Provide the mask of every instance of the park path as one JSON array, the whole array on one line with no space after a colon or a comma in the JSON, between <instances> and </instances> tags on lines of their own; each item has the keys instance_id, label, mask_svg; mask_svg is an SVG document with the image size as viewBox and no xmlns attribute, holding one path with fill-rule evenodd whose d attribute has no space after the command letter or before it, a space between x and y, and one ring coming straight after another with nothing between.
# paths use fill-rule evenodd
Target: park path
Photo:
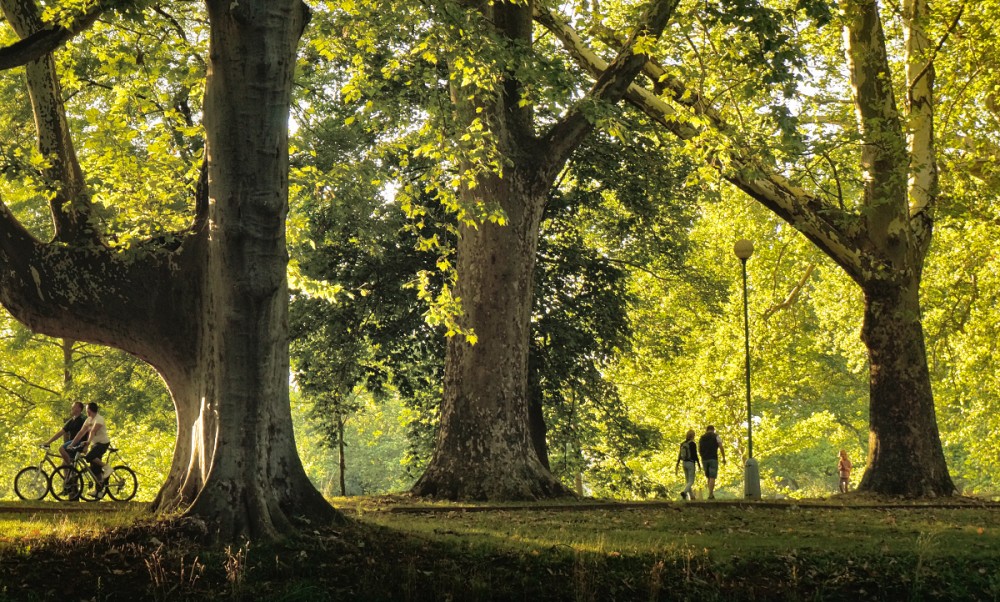
<instances>
[{"instance_id":1,"label":"park path","mask_svg":"<svg viewBox=\"0 0 1000 602\"><path fill-rule=\"evenodd\" d=\"M771 500L752 501L737 499L726 499L683 501L658 500L633 502L621 501L580 501L564 503L550 502L495 504L421 504L418 499L405 496L388 496L382 498L339 498L333 505L344 512L358 509L367 512L414 513L510 511L584 511L606 509L621 509L680 508L707 509L721 507L854 510L859 509L955 509L1000 508L1000 503L976 498L960 497L948 499L907 501L903 500Z\"/></svg>"}]
</instances>

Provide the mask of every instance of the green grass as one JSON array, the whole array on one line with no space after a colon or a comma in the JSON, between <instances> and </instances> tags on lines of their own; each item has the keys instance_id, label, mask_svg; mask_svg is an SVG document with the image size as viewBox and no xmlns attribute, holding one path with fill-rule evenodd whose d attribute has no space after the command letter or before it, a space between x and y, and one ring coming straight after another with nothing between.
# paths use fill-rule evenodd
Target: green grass
<instances>
[{"instance_id":1,"label":"green grass","mask_svg":"<svg viewBox=\"0 0 1000 602\"><path fill-rule=\"evenodd\" d=\"M0 601L61 599L114 600L533 600L1000 600L1000 507L939 508L922 506L884 507L790 503L786 505L698 504L610 504L594 508L580 502L516 506L445 504L386 498L334 500L349 519L348 525L311 528L304 539L283 545L247 544L220 550L203 548L184 523L150 522L143 508L117 509L108 504L34 505L29 513L10 512L25 505L0 505ZM89 573L71 589L65 584L85 566Z\"/></svg>"},{"instance_id":2,"label":"green grass","mask_svg":"<svg viewBox=\"0 0 1000 602\"><path fill-rule=\"evenodd\" d=\"M787 549L868 554L888 552L911 553L932 548L935 553L972 558L983 552L1000 551L1000 509L812 509L794 505L787 508L689 507L668 507L587 510L537 510L418 513L369 512L359 515L359 520L408 534L446 543L459 540L489 548L518 551L546 549L555 546L569 546L575 550L607 554L653 554L679 548L703 550L715 560L723 560L732 556Z\"/></svg>"},{"instance_id":3,"label":"green grass","mask_svg":"<svg viewBox=\"0 0 1000 602\"><path fill-rule=\"evenodd\" d=\"M55 502L11 503L0 503L0 556L9 545L18 546L25 543L37 543L47 540L61 540L72 537L97 537L107 530L131 525L141 518L148 518L144 506L136 504L104 504L92 507L81 503L70 504Z\"/></svg>"}]
</instances>

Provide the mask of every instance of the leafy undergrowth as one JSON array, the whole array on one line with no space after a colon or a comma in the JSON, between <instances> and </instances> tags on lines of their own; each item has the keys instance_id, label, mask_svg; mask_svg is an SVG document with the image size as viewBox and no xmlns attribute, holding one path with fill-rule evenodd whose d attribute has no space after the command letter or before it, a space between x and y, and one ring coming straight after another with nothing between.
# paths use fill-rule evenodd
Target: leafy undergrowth
<instances>
[{"instance_id":1,"label":"leafy undergrowth","mask_svg":"<svg viewBox=\"0 0 1000 602\"><path fill-rule=\"evenodd\" d=\"M307 527L298 541L283 545L244 544L223 549L207 549L197 542L204 527L187 519L148 521L138 509L65 511L9 514L0 506L0 600L285 600L893 600L988 600L1000 598L1000 509L995 507L841 506L722 504L603 505L595 508L579 503L510 508L443 505L382 498L336 501L349 520L346 525Z\"/></svg>"}]
</instances>

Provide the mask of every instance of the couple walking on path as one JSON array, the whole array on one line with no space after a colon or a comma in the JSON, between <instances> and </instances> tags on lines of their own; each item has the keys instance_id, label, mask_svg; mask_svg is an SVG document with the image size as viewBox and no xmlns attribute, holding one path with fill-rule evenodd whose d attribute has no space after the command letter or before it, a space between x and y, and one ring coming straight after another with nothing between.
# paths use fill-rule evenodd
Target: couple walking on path
<instances>
[{"instance_id":1,"label":"couple walking on path","mask_svg":"<svg viewBox=\"0 0 1000 602\"><path fill-rule=\"evenodd\" d=\"M694 430L688 430L685 441L681 445L675 471L682 463L686 479L686 485L681 494L682 499L688 500L692 499L692 487L694 483L697 468L702 468L707 480L708 499L714 499L714 490L720 461L725 464L725 455L721 440L713 425L708 425L704 433L699 439L696 446L694 439L696 434Z\"/></svg>"}]
</instances>

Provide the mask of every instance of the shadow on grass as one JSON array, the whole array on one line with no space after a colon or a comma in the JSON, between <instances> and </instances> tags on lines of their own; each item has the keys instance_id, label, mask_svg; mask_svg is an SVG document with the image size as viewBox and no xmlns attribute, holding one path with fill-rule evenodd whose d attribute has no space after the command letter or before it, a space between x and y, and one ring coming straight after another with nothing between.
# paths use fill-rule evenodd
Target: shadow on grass
<instances>
[{"instance_id":1,"label":"shadow on grass","mask_svg":"<svg viewBox=\"0 0 1000 602\"><path fill-rule=\"evenodd\" d=\"M549 508L470 513L459 510L421 514L363 512L340 527L306 527L300 540L282 545L243 544L222 549L206 549L199 544L199 528L185 521L139 521L100 532L13 537L0 546L0 600L221 600L287 601L362 600L965 600L995 599L1000 593L1000 550L992 531L997 509L948 509L866 510L850 513L820 509L748 509L722 506L710 510L679 505L668 507L585 510L569 513Z\"/></svg>"}]
</instances>

